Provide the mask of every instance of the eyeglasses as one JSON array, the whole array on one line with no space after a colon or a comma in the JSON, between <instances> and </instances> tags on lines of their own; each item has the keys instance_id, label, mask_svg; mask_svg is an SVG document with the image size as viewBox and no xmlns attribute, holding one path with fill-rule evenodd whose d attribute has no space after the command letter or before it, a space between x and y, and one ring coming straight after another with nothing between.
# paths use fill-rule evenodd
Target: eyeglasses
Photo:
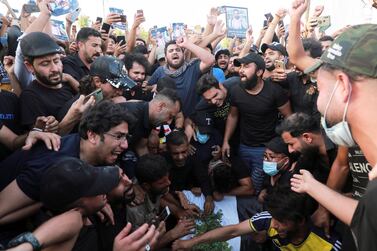
<instances>
[{"instance_id":1,"label":"eyeglasses","mask_svg":"<svg viewBox=\"0 0 377 251\"><path fill-rule=\"evenodd\" d=\"M132 137L130 134L121 134L123 133L119 134L105 133L103 133L112 137L118 141L123 141L121 142L130 141Z\"/></svg>"}]
</instances>

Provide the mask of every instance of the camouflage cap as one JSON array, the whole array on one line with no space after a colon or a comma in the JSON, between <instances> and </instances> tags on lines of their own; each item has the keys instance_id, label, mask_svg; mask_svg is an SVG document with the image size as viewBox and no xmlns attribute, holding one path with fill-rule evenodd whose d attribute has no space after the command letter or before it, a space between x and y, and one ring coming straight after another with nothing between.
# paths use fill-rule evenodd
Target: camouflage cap
<instances>
[{"instance_id":1,"label":"camouflage cap","mask_svg":"<svg viewBox=\"0 0 377 251\"><path fill-rule=\"evenodd\" d=\"M368 76L373 78L377 78L377 24L363 24L351 27L338 36L333 42L331 46L323 53L320 59L313 65L305 70L304 73L308 74L316 70L324 63L339 67L353 72L357 74Z\"/></svg>"}]
</instances>

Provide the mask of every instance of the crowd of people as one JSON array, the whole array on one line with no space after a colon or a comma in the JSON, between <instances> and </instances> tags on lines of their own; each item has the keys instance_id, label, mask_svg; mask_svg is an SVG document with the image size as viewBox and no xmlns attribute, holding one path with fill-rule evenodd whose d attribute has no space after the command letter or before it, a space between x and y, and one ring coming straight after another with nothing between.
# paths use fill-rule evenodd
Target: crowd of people
<instances>
[{"instance_id":1,"label":"crowd of people","mask_svg":"<svg viewBox=\"0 0 377 251\"><path fill-rule=\"evenodd\" d=\"M375 104L377 91L377 25L365 24L345 27L328 35L317 26L324 8L317 5L304 22L302 18L309 8L308 0L293 0L290 10L280 9L265 21L266 25L257 35L249 26L244 39L233 37L225 49L221 42L226 36L226 26L219 18L219 8L211 8L204 28L199 33L184 27L184 35L169 41L159 41L150 33L146 41L140 37L140 26L146 20L143 11L139 9L124 36L117 36L114 28L103 29L123 21L122 15L113 13L94 22L91 27L76 28L70 13L65 20L69 41L61 41L52 34L49 0L36 1L40 12L32 16L24 6L17 17L8 2L4 0L9 14L1 16L1 41L0 138L0 250L111 250L115 251L190 250L199 244L225 241L241 235L240 250L377 250L375 211L377 207L375 196L377 169L377 140L372 137L377 129ZM182 238L194 233L198 216L213 214L216 203L230 197L236 198L238 224L224 226L190 238ZM203 206L190 203L184 191L203 197ZM289 14L289 27L280 22Z\"/></svg>"}]
</instances>

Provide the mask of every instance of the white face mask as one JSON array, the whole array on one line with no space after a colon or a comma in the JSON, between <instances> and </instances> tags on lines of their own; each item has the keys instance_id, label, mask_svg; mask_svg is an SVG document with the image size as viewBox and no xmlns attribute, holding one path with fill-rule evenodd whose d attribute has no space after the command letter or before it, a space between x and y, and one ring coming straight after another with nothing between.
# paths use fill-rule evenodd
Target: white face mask
<instances>
[{"instance_id":1,"label":"white face mask","mask_svg":"<svg viewBox=\"0 0 377 251\"><path fill-rule=\"evenodd\" d=\"M330 128L327 127L326 120L325 120L328 109L331 101L333 97L338 86L339 82L337 81L325 109L324 115L321 119L321 123L323 128L324 128L326 134L330 139L333 142L338 145L350 147L352 147L356 145L349 128L348 124L345 120L345 119L349 104L352 90L352 86L350 84L350 92L348 98L347 103L344 110L343 117L342 121L338 123Z\"/></svg>"}]
</instances>

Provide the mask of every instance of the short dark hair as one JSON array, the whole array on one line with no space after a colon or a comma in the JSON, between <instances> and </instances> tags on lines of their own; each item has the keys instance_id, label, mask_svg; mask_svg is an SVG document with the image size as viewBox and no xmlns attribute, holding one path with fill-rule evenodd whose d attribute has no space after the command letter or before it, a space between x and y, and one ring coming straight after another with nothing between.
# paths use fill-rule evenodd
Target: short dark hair
<instances>
[{"instance_id":1,"label":"short dark hair","mask_svg":"<svg viewBox=\"0 0 377 251\"><path fill-rule=\"evenodd\" d=\"M154 99L161 100L163 99L168 100L174 104L177 102L179 103L180 108L180 110L182 106L181 101L178 95L177 94L176 90L170 89L171 88L166 88L159 92L158 92L154 98Z\"/></svg>"},{"instance_id":2,"label":"short dark hair","mask_svg":"<svg viewBox=\"0 0 377 251\"><path fill-rule=\"evenodd\" d=\"M294 113L288 117L278 126L276 130L279 135L280 135L284 132L289 132L292 136L293 137L298 137L305 133L311 132L312 133L320 133L320 123L317 117L311 116L307 114L303 113Z\"/></svg>"},{"instance_id":3,"label":"short dark hair","mask_svg":"<svg viewBox=\"0 0 377 251\"><path fill-rule=\"evenodd\" d=\"M87 139L87 132L91 131L97 134L101 135L124 122L128 123L129 129L134 125L136 120L134 116L126 111L124 107L120 104L116 104L109 100L105 100L98 103L86 112L84 114L81 120L79 127L79 134L82 139Z\"/></svg>"},{"instance_id":4,"label":"short dark hair","mask_svg":"<svg viewBox=\"0 0 377 251\"><path fill-rule=\"evenodd\" d=\"M93 76L87 75L85 76L79 80L79 93L83 95L87 95L96 90L97 88L94 86L93 81Z\"/></svg>"},{"instance_id":5,"label":"short dark hair","mask_svg":"<svg viewBox=\"0 0 377 251\"><path fill-rule=\"evenodd\" d=\"M140 184L145 183L152 183L158 180L167 175L168 175L169 167L167 162L165 158L160 155L154 154L147 154L142 156L141 156L138 161L135 171L135 175L137 179Z\"/></svg>"},{"instance_id":6,"label":"short dark hair","mask_svg":"<svg viewBox=\"0 0 377 251\"><path fill-rule=\"evenodd\" d=\"M219 83L218 81L212 74L208 73L201 76L196 85L196 91L198 95L202 95L205 92L214 87L214 88L219 89Z\"/></svg>"},{"instance_id":7,"label":"short dark hair","mask_svg":"<svg viewBox=\"0 0 377 251\"><path fill-rule=\"evenodd\" d=\"M322 37L319 39L320 42L325 41L334 41L334 38L332 36L326 35Z\"/></svg>"},{"instance_id":8,"label":"short dark hair","mask_svg":"<svg viewBox=\"0 0 377 251\"><path fill-rule=\"evenodd\" d=\"M232 189L237 186L237 180L232 168L228 165L223 162L218 164L213 168L211 174L210 172L210 177L211 183L214 189L219 192L222 193L226 193L230 191Z\"/></svg>"},{"instance_id":9,"label":"short dark hair","mask_svg":"<svg viewBox=\"0 0 377 251\"><path fill-rule=\"evenodd\" d=\"M142 65L145 69L146 72L148 72L150 67L148 60L145 58L143 54L137 53L129 53L128 55L127 53L123 60L125 67L127 70L128 71L133 67L133 63L136 62L138 64Z\"/></svg>"},{"instance_id":10,"label":"short dark hair","mask_svg":"<svg viewBox=\"0 0 377 251\"><path fill-rule=\"evenodd\" d=\"M165 76L161 78L157 81L156 88L157 92L159 92L166 88L170 88L171 89L176 90L176 83L174 79L168 76Z\"/></svg>"},{"instance_id":11,"label":"short dark hair","mask_svg":"<svg viewBox=\"0 0 377 251\"><path fill-rule=\"evenodd\" d=\"M292 221L298 223L303 220L307 221L313 212L316 204L313 199L311 199L306 193L300 194L292 191L289 184L276 184L268 193L266 199L266 203L267 209L273 218L281 222Z\"/></svg>"},{"instance_id":12,"label":"short dark hair","mask_svg":"<svg viewBox=\"0 0 377 251\"><path fill-rule=\"evenodd\" d=\"M168 46L172 45L176 45L176 40L172 40L170 41L165 44L165 48L164 50L165 56L167 51ZM181 50L183 51L182 47Z\"/></svg>"},{"instance_id":13,"label":"short dark hair","mask_svg":"<svg viewBox=\"0 0 377 251\"><path fill-rule=\"evenodd\" d=\"M148 50L146 46L142 45L138 45L134 47L132 51L134 53L139 53L145 55L143 54L148 54Z\"/></svg>"},{"instance_id":14,"label":"short dark hair","mask_svg":"<svg viewBox=\"0 0 377 251\"><path fill-rule=\"evenodd\" d=\"M135 42L136 41L140 41L143 42L144 46L146 46L146 41L144 39L140 38L136 38Z\"/></svg>"},{"instance_id":15,"label":"short dark hair","mask_svg":"<svg viewBox=\"0 0 377 251\"><path fill-rule=\"evenodd\" d=\"M181 145L186 144L188 143L188 139L186 135L183 130L177 130L179 131L174 131L169 134L166 138L167 138L167 145L173 145L177 146Z\"/></svg>"},{"instance_id":16,"label":"short dark hair","mask_svg":"<svg viewBox=\"0 0 377 251\"><path fill-rule=\"evenodd\" d=\"M117 37L113 35L109 35L109 39L112 39L114 42L115 44L117 41Z\"/></svg>"},{"instance_id":17,"label":"short dark hair","mask_svg":"<svg viewBox=\"0 0 377 251\"><path fill-rule=\"evenodd\" d=\"M77 34L76 41L79 42L86 42L89 38L91 36L98 37L102 38L101 33L95 29L88 27L82 27Z\"/></svg>"},{"instance_id":18,"label":"short dark hair","mask_svg":"<svg viewBox=\"0 0 377 251\"><path fill-rule=\"evenodd\" d=\"M317 40L312 38L305 38L302 40L303 46L305 51L310 51L310 57L314 58L318 58L321 57L322 53L322 47L321 43Z\"/></svg>"}]
</instances>

